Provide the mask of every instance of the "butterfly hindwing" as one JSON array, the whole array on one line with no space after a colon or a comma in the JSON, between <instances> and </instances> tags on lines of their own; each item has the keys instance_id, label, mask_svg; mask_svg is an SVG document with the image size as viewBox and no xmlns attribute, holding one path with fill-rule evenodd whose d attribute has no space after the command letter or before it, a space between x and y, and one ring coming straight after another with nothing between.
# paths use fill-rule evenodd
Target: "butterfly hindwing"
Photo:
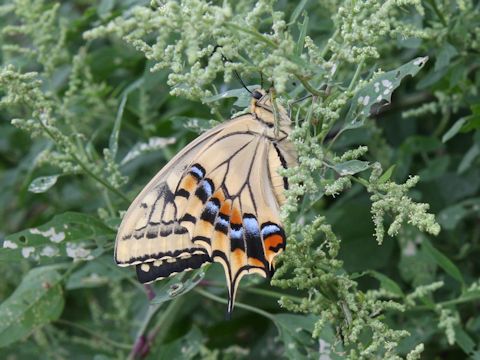
<instances>
[{"instance_id":1,"label":"butterfly hindwing","mask_svg":"<svg viewBox=\"0 0 480 360\"><path fill-rule=\"evenodd\" d=\"M270 276L273 269L273 257L284 248L285 238L280 225L276 225L279 231L274 234L271 224L278 224L279 204L270 178L269 153L275 149L260 135L246 135L237 133L221 139L215 145L214 150L227 155L216 161L211 151L205 151L196 158L198 162L204 164L205 174L194 193L194 197L189 200L186 206L186 216L197 220L189 229L194 244L206 248L213 261L221 263L224 268L230 297L229 311L231 311L237 287L242 277L250 273L256 273L264 277ZM267 230L262 233L263 225L271 225ZM274 236L281 235L281 244Z\"/></svg>"}]
</instances>

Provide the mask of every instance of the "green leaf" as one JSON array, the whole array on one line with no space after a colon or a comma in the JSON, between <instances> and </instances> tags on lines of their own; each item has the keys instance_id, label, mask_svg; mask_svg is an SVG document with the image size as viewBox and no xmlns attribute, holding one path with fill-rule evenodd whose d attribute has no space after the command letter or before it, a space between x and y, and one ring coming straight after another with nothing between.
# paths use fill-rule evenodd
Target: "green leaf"
<instances>
[{"instance_id":1,"label":"green leaf","mask_svg":"<svg viewBox=\"0 0 480 360\"><path fill-rule=\"evenodd\" d=\"M68 212L63 214L57 215L50 221L40 226L24 230L7 236L0 252L0 261L18 261L18 258L30 258L36 260L58 256L66 256L76 259L82 259L87 260L93 258L95 254L91 250L87 248L93 245L101 246L104 240L115 236L115 231L108 227L95 216L80 213ZM17 255L13 258L4 258L1 254L6 250Z\"/></svg>"},{"instance_id":2,"label":"green leaf","mask_svg":"<svg viewBox=\"0 0 480 360\"><path fill-rule=\"evenodd\" d=\"M441 211L438 216L438 220L442 228L447 230L451 230L455 229L459 222L463 220L467 217L471 215L480 213L480 198L471 198L455 204L455 205L446 208Z\"/></svg>"},{"instance_id":3,"label":"green leaf","mask_svg":"<svg viewBox=\"0 0 480 360\"><path fill-rule=\"evenodd\" d=\"M395 169L396 165L392 165L381 175L379 179L379 183L384 183L388 181L391 177Z\"/></svg>"},{"instance_id":4,"label":"green leaf","mask_svg":"<svg viewBox=\"0 0 480 360\"><path fill-rule=\"evenodd\" d=\"M188 360L201 358L201 351L206 339L197 327L193 327L187 334L168 343L159 345L156 351L151 352L147 359L171 359Z\"/></svg>"},{"instance_id":5,"label":"green leaf","mask_svg":"<svg viewBox=\"0 0 480 360\"><path fill-rule=\"evenodd\" d=\"M31 333L36 327L44 325L59 318L63 310L64 302L61 285L62 276L52 266L47 267L41 267L32 269L23 279L21 283L9 298L6 299L0 306L0 347L4 347L25 337Z\"/></svg>"},{"instance_id":6,"label":"green leaf","mask_svg":"<svg viewBox=\"0 0 480 360\"><path fill-rule=\"evenodd\" d=\"M127 268L118 266L113 262L111 254L110 254L99 257L94 261L88 262L78 270L72 273L68 278L65 288L68 290L97 287L106 285L113 282L117 282L123 279L129 278L133 276L133 272Z\"/></svg>"},{"instance_id":7,"label":"green leaf","mask_svg":"<svg viewBox=\"0 0 480 360\"><path fill-rule=\"evenodd\" d=\"M341 176L354 175L354 174L367 170L369 167L369 162L357 160L351 160L335 165L334 164L333 169Z\"/></svg>"},{"instance_id":8,"label":"green leaf","mask_svg":"<svg viewBox=\"0 0 480 360\"><path fill-rule=\"evenodd\" d=\"M475 159L480 155L480 145L476 144L474 144L465 154L460 162L457 171L460 175L461 174L468 170L472 164Z\"/></svg>"},{"instance_id":9,"label":"green leaf","mask_svg":"<svg viewBox=\"0 0 480 360\"><path fill-rule=\"evenodd\" d=\"M43 193L45 192L55 185L60 174L55 175L38 177L31 182L28 188L28 191L34 193Z\"/></svg>"},{"instance_id":10,"label":"green leaf","mask_svg":"<svg viewBox=\"0 0 480 360\"><path fill-rule=\"evenodd\" d=\"M470 358L473 358L475 356L479 357L480 356L480 352L475 350L476 349L476 345L474 340L464 331L462 327L458 326L454 326L455 336L455 341L458 346L466 353L464 354L470 355Z\"/></svg>"},{"instance_id":11,"label":"green leaf","mask_svg":"<svg viewBox=\"0 0 480 360\"><path fill-rule=\"evenodd\" d=\"M444 78L449 71L449 67L445 67L436 71L433 69L429 70L431 71L425 75L417 84L416 88L419 90L427 89Z\"/></svg>"},{"instance_id":12,"label":"green leaf","mask_svg":"<svg viewBox=\"0 0 480 360\"><path fill-rule=\"evenodd\" d=\"M465 123L460 131L464 133L480 129L480 114L473 114L468 116L467 116L463 119L465 119Z\"/></svg>"},{"instance_id":13,"label":"green leaf","mask_svg":"<svg viewBox=\"0 0 480 360\"><path fill-rule=\"evenodd\" d=\"M460 132L467 119L464 117L465 118L461 118L454 123L445 133L442 137L442 142L445 143L456 135Z\"/></svg>"},{"instance_id":14,"label":"green leaf","mask_svg":"<svg viewBox=\"0 0 480 360\"><path fill-rule=\"evenodd\" d=\"M427 61L429 57L419 57L403 65L396 69L376 76L369 81L364 87L357 91L352 100L350 108L346 118L346 127L350 129L356 125L354 124L362 120L363 118L369 116L372 111L372 107L376 104L390 103L393 91L399 86L403 78L409 75L413 77L421 70Z\"/></svg>"},{"instance_id":15,"label":"green leaf","mask_svg":"<svg viewBox=\"0 0 480 360\"><path fill-rule=\"evenodd\" d=\"M463 276L460 271L457 267L450 259L437 249L425 238L422 244L424 250L432 257L439 267L440 267L447 273L456 280L462 284L464 284Z\"/></svg>"},{"instance_id":16,"label":"green leaf","mask_svg":"<svg viewBox=\"0 0 480 360\"><path fill-rule=\"evenodd\" d=\"M425 182L428 181L432 181L436 179L441 178L448 170L449 165L451 162L450 156L446 154L445 156L435 158L428 162L427 166L425 168L418 172L418 174L420 177L421 181Z\"/></svg>"},{"instance_id":17,"label":"green leaf","mask_svg":"<svg viewBox=\"0 0 480 360\"><path fill-rule=\"evenodd\" d=\"M295 53L297 57L300 57L303 51L305 42L305 38L307 33L309 18L307 14L305 14L304 17L303 23L299 24L299 28L300 34L299 32L298 40L295 46Z\"/></svg>"},{"instance_id":18,"label":"green leaf","mask_svg":"<svg viewBox=\"0 0 480 360\"><path fill-rule=\"evenodd\" d=\"M141 142L136 144L132 147L121 161L120 164L124 165L139 157L144 154L162 149L171 144L173 144L176 142L176 138L172 137L165 138L163 137L152 137L148 139L148 142Z\"/></svg>"},{"instance_id":19,"label":"green leaf","mask_svg":"<svg viewBox=\"0 0 480 360\"><path fill-rule=\"evenodd\" d=\"M308 354L303 353L299 349L305 350L309 348L313 350L315 343L312 338L312 334L317 317L310 315L298 315L282 313L274 315L276 325L279 331L279 335L280 339L284 345L284 356L289 359L309 359Z\"/></svg>"},{"instance_id":20,"label":"green leaf","mask_svg":"<svg viewBox=\"0 0 480 360\"><path fill-rule=\"evenodd\" d=\"M300 15L304 9L306 4L307 4L308 0L301 0L297 5L291 15L289 22L289 24L293 24L296 23L297 20Z\"/></svg>"},{"instance_id":21,"label":"green leaf","mask_svg":"<svg viewBox=\"0 0 480 360\"><path fill-rule=\"evenodd\" d=\"M118 149L118 143L119 135L125 107L129 94L143 85L145 79L141 78L132 83L123 91L113 128L110 136L109 143L109 148L111 152L113 158L115 159Z\"/></svg>"},{"instance_id":22,"label":"green leaf","mask_svg":"<svg viewBox=\"0 0 480 360\"><path fill-rule=\"evenodd\" d=\"M443 68L448 67L452 58L459 54L458 53L458 52L455 47L454 47L450 44L447 41L441 48L436 60L434 68L434 71L437 71Z\"/></svg>"},{"instance_id":23,"label":"green leaf","mask_svg":"<svg viewBox=\"0 0 480 360\"><path fill-rule=\"evenodd\" d=\"M101 0L97 8L97 12L99 16L99 17L103 19L108 17L111 13L115 5L115 0Z\"/></svg>"},{"instance_id":24,"label":"green leaf","mask_svg":"<svg viewBox=\"0 0 480 360\"><path fill-rule=\"evenodd\" d=\"M380 283L381 287L391 293L396 295L400 297L405 297L404 293L401 288L396 282L385 275L376 271L372 270L368 271L368 273L373 277L380 281Z\"/></svg>"}]
</instances>

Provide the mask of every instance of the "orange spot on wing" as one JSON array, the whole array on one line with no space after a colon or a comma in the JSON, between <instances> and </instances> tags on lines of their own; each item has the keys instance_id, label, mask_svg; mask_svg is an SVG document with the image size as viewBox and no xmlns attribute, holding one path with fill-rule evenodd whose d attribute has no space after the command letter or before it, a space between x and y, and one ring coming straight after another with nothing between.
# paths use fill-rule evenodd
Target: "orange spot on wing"
<instances>
[{"instance_id":1,"label":"orange spot on wing","mask_svg":"<svg viewBox=\"0 0 480 360\"><path fill-rule=\"evenodd\" d=\"M245 259L245 253L243 250L236 248L231 254L231 259L233 260L232 262L236 264L240 267L244 263Z\"/></svg>"},{"instance_id":2,"label":"orange spot on wing","mask_svg":"<svg viewBox=\"0 0 480 360\"><path fill-rule=\"evenodd\" d=\"M221 204L222 203L225 201L225 197L223 193L223 191L218 190L214 193L213 197L217 198Z\"/></svg>"},{"instance_id":3,"label":"orange spot on wing","mask_svg":"<svg viewBox=\"0 0 480 360\"><path fill-rule=\"evenodd\" d=\"M226 201L222 203L220 211L223 214L227 216L230 216L231 210L231 206L230 202Z\"/></svg>"},{"instance_id":4,"label":"orange spot on wing","mask_svg":"<svg viewBox=\"0 0 480 360\"><path fill-rule=\"evenodd\" d=\"M248 264L254 266L264 268L265 266L263 262L255 258L250 257L249 259L248 257Z\"/></svg>"},{"instance_id":5,"label":"orange spot on wing","mask_svg":"<svg viewBox=\"0 0 480 360\"><path fill-rule=\"evenodd\" d=\"M284 241L283 237L277 234L274 234L269 236L264 240L265 244L265 248L269 251L271 251L270 248L274 248L278 246L280 244L284 242Z\"/></svg>"},{"instance_id":6,"label":"orange spot on wing","mask_svg":"<svg viewBox=\"0 0 480 360\"><path fill-rule=\"evenodd\" d=\"M232 213L231 217L230 222L236 224L242 224L242 220L240 212L237 208L234 208L232 212Z\"/></svg>"},{"instance_id":7,"label":"orange spot on wing","mask_svg":"<svg viewBox=\"0 0 480 360\"><path fill-rule=\"evenodd\" d=\"M193 176L189 174L187 174L184 178L182 182L181 188L185 189L186 191L191 192L196 188L198 180Z\"/></svg>"}]
</instances>

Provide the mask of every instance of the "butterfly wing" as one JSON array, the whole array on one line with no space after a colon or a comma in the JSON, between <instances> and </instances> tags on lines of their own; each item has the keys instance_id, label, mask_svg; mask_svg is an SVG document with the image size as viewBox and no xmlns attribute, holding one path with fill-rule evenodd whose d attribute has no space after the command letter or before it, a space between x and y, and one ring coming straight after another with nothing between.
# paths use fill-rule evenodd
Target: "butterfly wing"
<instances>
[{"instance_id":1,"label":"butterfly wing","mask_svg":"<svg viewBox=\"0 0 480 360\"><path fill-rule=\"evenodd\" d=\"M273 268L273 259L285 246L285 237L279 219L279 203L272 185L269 154L276 151L269 140L260 135L237 132L217 139L214 147L205 151L196 161L205 165L205 175L199 184L194 196L188 200L186 219L195 219L195 222L186 221L182 222L192 236L193 243L206 248L213 261L221 263L225 271L229 294L229 313L233 308L233 303L238 285L242 277L247 274L256 273L266 277L271 275ZM221 160L213 161L218 153L222 154Z\"/></svg>"},{"instance_id":2,"label":"butterfly wing","mask_svg":"<svg viewBox=\"0 0 480 360\"><path fill-rule=\"evenodd\" d=\"M276 172L280 166L288 167L294 156L288 147L262 134L263 126L249 113L209 131L187 147L154 177L129 208L120 228L116 244L116 261L121 265L137 265L137 274L141 282L148 282L183 271L200 267L204 263L213 261L221 263L225 271L229 293L228 313L232 311L236 290L241 279L245 274L256 273L266 277L272 274L274 257L285 248L285 235L279 220L279 208L284 199L282 194L287 182Z\"/></svg>"}]
</instances>

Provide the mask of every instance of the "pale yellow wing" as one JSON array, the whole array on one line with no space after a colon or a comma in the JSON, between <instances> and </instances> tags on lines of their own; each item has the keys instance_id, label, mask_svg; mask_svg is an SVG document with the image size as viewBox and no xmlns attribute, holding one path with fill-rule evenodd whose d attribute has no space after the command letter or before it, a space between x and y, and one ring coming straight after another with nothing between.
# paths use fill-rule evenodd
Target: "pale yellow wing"
<instances>
[{"instance_id":1,"label":"pale yellow wing","mask_svg":"<svg viewBox=\"0 0 480 360\"><path fill-rule=\"evenodd\" d=\"M141 282L148 282L163 278L179 272L197 268L206 263L214 261L221 263L225 271L229 293L229 313L233 308L236 290L241 279L245 274L257 273L265 277L273 272L274 257L285 248L285 235L279 219L280 206L284 200L283 191L288 185L287 180L277 173L279 168L292 166L296 161L293 149L284 135L280 140L272 137L271 132L267 132L264 118L260 119L254 114L247 114L234 119L209 131L188 146L167 164L150 182L130 206L122 222L116 240L115 259L119 265L137 265L137 274Z\"/></svg>"}]
</instances>

